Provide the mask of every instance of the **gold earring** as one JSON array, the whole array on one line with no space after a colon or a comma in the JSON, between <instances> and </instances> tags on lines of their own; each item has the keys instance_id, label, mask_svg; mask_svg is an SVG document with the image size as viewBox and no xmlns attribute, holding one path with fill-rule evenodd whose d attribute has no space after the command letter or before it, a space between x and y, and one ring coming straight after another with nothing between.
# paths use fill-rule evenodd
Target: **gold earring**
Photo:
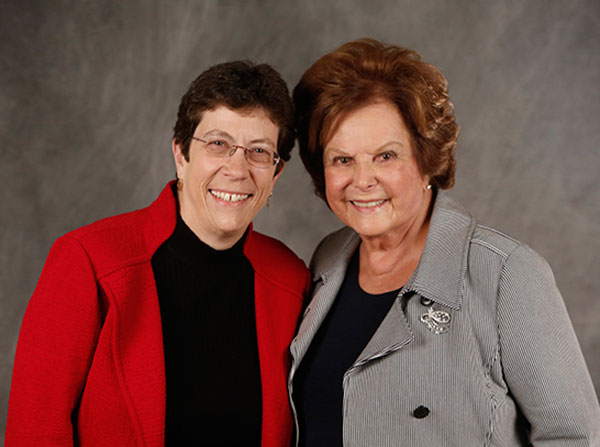
<instances>
[{"instance_id":1,"label":"gold earring","mask_svg":"<svg viewBox=\"0 0 600 447\"><path fill-rule=\"evenodd\" d=\"M266 204L267 208L271 207L270 206L270 198L271 198L273 194L272 191L267 199Z\"/></svg>"},{"instance_id":2,"label":"gold earring","mask_svg":"<svg viewBox=\"0 0 600 447\"><path fill-rule=\"evenodd\" d=\"M176 183L177 189L178 191L182 191L183 187L183 183L181 179L179 178L177 178L177 185Z\"/></svg>"}]
</instances>

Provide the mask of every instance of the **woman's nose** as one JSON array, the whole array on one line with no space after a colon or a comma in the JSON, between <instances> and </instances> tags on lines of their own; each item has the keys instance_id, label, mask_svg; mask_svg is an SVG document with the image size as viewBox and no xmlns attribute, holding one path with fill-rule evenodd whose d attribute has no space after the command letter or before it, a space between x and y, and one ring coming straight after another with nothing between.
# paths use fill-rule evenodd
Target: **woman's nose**
<instances>
[{"instance_id":1,"label":"woman's nose","mask_svg":"<svg viewBox=\"0 0 600 447\"><path fill-rule=\"evenodd\" d=\"M235 177L244 177L248 175L249 169L249 165L246 159L245 150L243 147L237 147L234 153L225 159L224 168L224 172L228 175Z\"/></svg>"},{"instance_id":2,"label":"woman's nose","mask_svg":"<svg viewBox=\"0 0 600 447\"><path fill-rule=\"evenodd\" d=\"M360 189L364 190L368 190L377 183L376 177L376 173L372 163L360 162L356 164L353 181L354 185Z\"/></svg>"}]
</instances>

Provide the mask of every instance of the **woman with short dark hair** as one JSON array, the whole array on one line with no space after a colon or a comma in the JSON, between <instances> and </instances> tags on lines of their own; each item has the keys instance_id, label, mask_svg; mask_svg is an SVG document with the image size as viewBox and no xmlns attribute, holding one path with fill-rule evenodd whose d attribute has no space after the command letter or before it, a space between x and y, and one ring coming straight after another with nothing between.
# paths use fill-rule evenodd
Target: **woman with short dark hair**
<instances>
[{"instance_id":1,"label":"woman with short dark hair","mask_svg":"<svg viewBox=\"0 0 600 447\"><path fill-rule=\"evenodd\" d=\"M215 65L200 75L182 98L172 146L178 176L148 208L102 220L69 233L55 241L23 321L14 366L5 441L6 446L169 446L198 445L283 447L289 445L293 423L286 388L289 359L288 348L310 279L305 264L280 242L254 231L250 222L269 199L293 147L293 114L288 89L278 73L269 66L240 61Z\"/></svg>"},{"instance_id":2,"label":"woman with short dark hair","mask_svg":"<svg viewBox=\"0 0 600 447\"><path fill-rule=\"evenodd\" d=\"M443 75L414 51L364 38L346 44L319 59L306 71L293 93L302 160L312 178L316 192L347 227L324 238L310 262L315 289L291 347L292 363L289 385L297 418L297 444L305 447L326 446L600 446L600 411L590 377L562 300L547 263L529 247L496 230L480 224L442 190L453 187L458 129Z\"/></svg>"}]
</instances>

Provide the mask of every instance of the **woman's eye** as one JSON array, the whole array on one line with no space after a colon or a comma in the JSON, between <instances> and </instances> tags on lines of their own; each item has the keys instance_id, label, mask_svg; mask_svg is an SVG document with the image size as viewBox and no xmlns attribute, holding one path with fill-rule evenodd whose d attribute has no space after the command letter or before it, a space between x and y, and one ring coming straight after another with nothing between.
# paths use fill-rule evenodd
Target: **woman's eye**
<instances>
[{"instance_id":1,"label":"woman's eye","mask_svg":"<svg viewBox=\"0 0 600 447\"><path fill-rule=\"evenodd\" d=\"M351 158L349 157L339 156L333 158L333 164L336 165L345 165L350 163L351 162Z\"/></svg>"},{"instance_id":2,"label":"woman's eye","mask_svg":"<svg viewBox=\"0 0 600 447\"><path fill-rule=\"evenodd\" d=\"M218 140L212 140L208 141L207 148L209 150L215 153L219 154L226 153L230 151L231 145L225 140L220 140L216 139Z\"/></svg>"},{"instance_id":3,"label":"woman's eye","mask_svg":"<svg viewBox=\"0 0 600 447\"><path fill-rule=\"evenodd\" d=\"M388 161L396 159L397 157L396 153L392 151L387 151L377 155L375 158L376 161Z\"/></svg>"},{"instance_id":4,"label":"woman's eye","mask_svg":"<svg viewBox=\"0 0 600 447\"><path fill-rule=\"evenodd\" d=\"M258 154L261 154L266 152L266 150L260 147L254 147L256 148L252 148L252 151Z\"/></svg>"}]
</instances>

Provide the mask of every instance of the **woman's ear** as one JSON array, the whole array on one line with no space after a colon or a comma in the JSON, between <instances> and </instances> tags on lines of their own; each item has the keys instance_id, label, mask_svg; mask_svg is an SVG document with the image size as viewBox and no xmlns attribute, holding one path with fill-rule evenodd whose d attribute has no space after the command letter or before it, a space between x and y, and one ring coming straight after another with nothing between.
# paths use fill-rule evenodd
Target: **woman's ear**
<instances>
[{"instance_id":1,"label":"woman's ear","mask_svg":"<svg viewBox=\"0 0 600 447\"><path fill-rule=\"evenodd\" d=\"M184 155L182 151L181 144L177 143L173 138L172 145L172 150L175 164L178 178L182 178L184 168L187 163Z\"/></svg>"},{"instance_id":2,"label":"woman's ear","mask_svg":"<svg viewBox=\"0 0 600 447\"><path fill-rule=\"evenodd\" d=\"M426 191L428 191L432 189L431 181L430 176L426 175L428 176L423 175L425 176L422 176L423 185L423 189Z\"/></svg>"},{"instance_id":3,"label":"woman's ear","mask_svg":"<svg viewBox=\"0 0 600 447\"><path fill-rule=\"evenodd\" d=\"M276 167L274 178L275 182L279 177L283 171L285 167L286 163L282 160L281 159Z\"/></svg>"}]
</instances>

